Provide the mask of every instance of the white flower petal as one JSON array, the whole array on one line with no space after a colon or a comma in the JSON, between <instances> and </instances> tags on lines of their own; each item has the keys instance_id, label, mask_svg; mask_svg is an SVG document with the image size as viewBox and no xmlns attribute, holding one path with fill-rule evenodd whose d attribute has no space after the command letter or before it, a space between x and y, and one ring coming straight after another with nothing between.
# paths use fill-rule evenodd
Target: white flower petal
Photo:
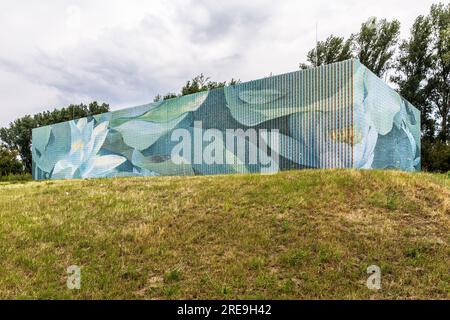
<instances>
[{"instance_id":1,"label":"white flower petal","mask_svg":"<svg viewBox=\"0 0 450 320\"><path fill-rule=\"evenodd\" d=\"M80 119L79 119L77 123L77 127L80 131L81 133L82 131L86 125L87 123L87 118L82 118Z\"/></svg>"},{"instance_id":2,"label":"white flower petal","mask_svg":"<svg viewBox=\"0 0 450 320\"><path fill-rule=\"evenodd\" d=\"M151 122L139 120L132 120L123 124L115 129L121 133L124 141L127 145L131 147L140 151L145 150L153 144L163 135L168 131L172 129L181 121L188 115L186 113L179 118L177 118L166 123L161 123Z\"/></svg>"},{"instance_id":3,"label":"white flower petal","mask_svg":"<svg viewBox=\"0 0 450 320\"><path fill-rule=\"evenodd\" d=\"M101 123L94 128L91 139L89 142L88 148L87 148L86 152L88 152L88 156L91 157L95 156L99 151L103 145L107 136L108 132L108 128L109 122L105 122Z\"/></svg>"},{"instance_id":4,"label":"white flower petal","mask_svg":"<svg viewBox=\"0 0 450 320\"><path fill-rule=\"evenodd\" d=\"M374 152L375 148L378 138L378 134L372 123L369 120L367 115L362 122L363 127L361 130L357 125L355 128L356 132L354 133L357 135L362 135L362 139L359 143L355 144L353 148L354 160L354 167L364 169L370 169L372 165L374 157Z\"/></svg>"},{"instance_id":5,"label":"white flower petal","mask_svg":"<svg viewBox=\"0 0 450 320\"><path fill-rule=\"evenodd\" d=\"M81 132L75 123L75 121L71 121L69 122L71 134L71 140L72 144L77 141L78 141L82 140L82 136Z\"/></svg>"},{"instance_id":6,"label":"white flower petal","mask_svg":"<svg viewBox=\"0 0 450 320\"><path fill-rule=\"evenodd\" d=\"M93 133L94 121L91 121L85 125L81 132L83 139L86 145L91 140Z\"/></svg>"},{"instance_id":7,"label":"white flower petal","mask_svg":"<svg viewBox=\"0 0 450 320\"><path fill-rule=\"evenodd\" d=\"M58 179L71 178L75 172L77 168L77 166L72 163L69 159L65 159L58 161L55 165L52 175L52 179Z\"/></svg>"},{"instance_id":8,"label":"white flower petal","mask_svg":"<svg viewBox=\"0 0 450 320\"><path fill-rule=\"evenodd\" d=\"M380 79L370 72L366 72L366 76L367 96L364 102L366 109L366 111L369 115L378 133L382 135L388 134L392 130L395 115L401 110L401 97Z\"/></svg>"},{"instance_id":9,"label":"white flower petal","mask_svg":"<svg viewBox=\"0 0 450 320\"><path fill-rule=\"evenodd\" d=\"M99 177L103 175L112 170L126 161L127 159L123 157L115 155L108 155L104 156L96 156L90 159L88 164L81 173L82 178L90 178Z\"/></svg>"}]
</instances>

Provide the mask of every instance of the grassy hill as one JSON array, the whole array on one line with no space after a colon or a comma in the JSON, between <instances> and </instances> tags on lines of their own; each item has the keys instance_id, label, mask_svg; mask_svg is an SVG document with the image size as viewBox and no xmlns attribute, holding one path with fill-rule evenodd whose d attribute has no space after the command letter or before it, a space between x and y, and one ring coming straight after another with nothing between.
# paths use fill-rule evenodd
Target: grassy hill
<instances>
[{"instance_id":1,"label":"grassy hill","mask_svg":"<svg viewBox=\"0 0 450 320\"><path fill-rule=\"evenodd\" d=\"M450 298L449 258L450 254L450 179L447 175L413 174L394 172L339 170L304 170L268 176L254 175L105 179L80 181L6 182L0 184L0 298L72 298L203 299L260 298L264 299L347 298ZM80 291L66 289L66 267L79 264L82 275ZM373 291L366 288L367 267L373 264L381 266L381 290Z\"/></svg>"}]
</instances>

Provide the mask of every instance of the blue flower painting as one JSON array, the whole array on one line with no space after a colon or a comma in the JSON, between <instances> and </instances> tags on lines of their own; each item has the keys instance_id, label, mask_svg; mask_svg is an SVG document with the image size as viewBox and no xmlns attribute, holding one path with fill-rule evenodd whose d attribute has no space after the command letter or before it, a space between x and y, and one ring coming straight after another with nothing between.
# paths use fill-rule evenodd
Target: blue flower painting
<instances>
[{"instance_id":1,"label":"blue flower painting","mask_svg":"<svg viewBox=\"0 0 450 320\"><path fill-rule=\"evenodd\" d=\"M38 179L60 179L135 176L192 175L263 172L270 167L282 170L309 168L342 168L420 170L420 112L355 59L343 62L266 78L131 108L33 129L33 178Z\"/></svg>"}]
</instances>

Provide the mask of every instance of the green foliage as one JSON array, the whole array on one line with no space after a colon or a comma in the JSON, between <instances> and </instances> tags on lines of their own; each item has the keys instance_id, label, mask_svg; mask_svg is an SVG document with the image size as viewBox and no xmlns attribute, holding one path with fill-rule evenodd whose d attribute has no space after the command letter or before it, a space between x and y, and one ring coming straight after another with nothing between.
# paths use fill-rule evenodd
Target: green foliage
<instances>
[{"instance_id":1,"label":"green foliage","mask_svg":"<svg viewBox=\"0 0 450 320\"><path fill-rule=\"evenodd\" d=\"M95 100L88 105L82 104L76 105L72 105L72 104L65 108L59 109L55 109L52 111L47 111L37 114L33 117L36 122L38 126L43 126L61 122L68 121L73 119L77 119L93 115L104 113L109 111L109 105L104 103L99 105Z\"/></svg>"},{"instance_id":2,"label":"green foliage","mask_svg":"<svg viewBox=\"0 0 450 320\"><path fill-rule=\"evenodd\" d=\"M417 17L411 31L410 38L400 44L400 53L396 67L397 74L390 79L399 86L399 93L421 110L422 138L422 169L430 171L446 172L450 170L450 128L449 124L450 118L450 5L437 4L432 6L429 15Z\"/></svg>"},{"instance_id":3,"label":"green foliage","mask_svg":"<svg viewBox=\"0 0 450 320\"><path fill-rule=\"evenodd\" d=\"M352 38L346 39L345 41L343 37L339 37L331 35L324 41L319 41L317 44L317 48L312 49L308 52L307 57L308 64L301 63L300 66L301 69L306 69L312 67L316 67L321 65L328 64L345 60L353 58L352 49Z\"/></svg>"},{"instance_id":4,"label":"green foliage","mask_svg":"<svg viewBox=\"0 0 450 320\"><path fill-rule=\"evenodd\" d=\"M18 152L14 150L10 150L8 149L4 146L0 145L0 177L2 177L22 173L23 169L23 167L18 157Z\"/></svg>"},{"instance_id":5,"label":"green foliage","mask_svg":"<svg viewBox=\"0 0 450 320\"><path fill-rule=\"evenodd\" d=\"M162 96L159 94L158 94L154 97L153 102L158 102L162 100Z\"/></svg>"},{"instance_id":6,"label":"green foliage","mask_svg":"<svg viewBox=\"0 0 450 320\"><path fill-rule=\"evenodd\" d=\"M382 77L386 71L392 67L394 53L400 32L400 22L394 19L393 21L388 21L385 19L378 20L374 16L362 24L359 33L354 36L354 43L356 54L362 64L366 66L379 77Z\"/></svg>"},{"instance_id":7,"label":"green foliage","mask_svg":"<svg viewBox=\"0 0 450 320\"><path fill-rule=\"evenodd\" d=\"M166 100L171 99L176 97L178 96L174 93L166 93L168 94L164 95L163 100Z\"/></svg>"},{"instance_id":8,"label":"green foliage","mask_svg":"<svg viewBox=\"0 0 450 320\"><path fill-rule=\"evenodd\" d=\"M427 171L444 172L444 173L450 171L450 146L448 143L444 143L440 141L432 142L426 141L422 141L422 169Z\"/></svg>"},{"instance_id":9,"label":"green foliage","mask_svg":"<svg viewBox=\"0 0 450 320\"><path fill-rule=\"evenodd\" d=\"M182 274L179 270L176 269L172 270L165 274L164 281L169 282L175 282L180 280L181 278L181 274Z\"/></svg>"},{"instance_id":10,"label":"green foliage","mask_svg":"<svg viewBox=\"0 0 450 320\"><path fill-rule=\"evenodd\" d=\"M307 68L329 63L341 61L355 56L377 75L381 77L390 69L394 69L395 73L391 77L391 81L397 85L399 93L421 111L422 149L422 161L424 169L434 171L446 171L448 167L447 149L450 136L450 4L440 4L432 5L428 15L417 17L411 29L409 38L400 42L398 46L399 55L394 59L398 43L400 24L397 20L388 21L384 19L371 18L362 24L359 32L345 41L341 38L333 36L328 37L326 41L318 43L316 57L316 49L309 51L307 58L308 64L301 63L300 68ZM433 145L436 140L443 142Z\"/></svg>"},{"instance_id":11,"label":"green foliage","mask_svg":"<svg viewBox=\"0 0 450 320\"><path fill-rule=\"evenodd\" d=\"M211 81L209 77L205 77L202 73L200 75L193 78L193 79L186 82L185 86L182 87L181 91L181 95L186 95L199 92L221 87L224 87L226 83L224 82L215 82Z\"/></svg>"},{"instance_id":12,"label":"green foliage","mask_svg":"<svg viewBox=\"0 0 450 320\"><path fill-rule=\"evenodd\" d=\"M446 142L450 141L450 128L449 124L450 116L450 5L437 4L432 6L430 12L430 18L432 25L432 35L430 44L433 51L432 56L433 63L428 81L429 94L428 97L430 103L433 107L436 115L439 121L439 132L438 137L442 142Z\"/></svg>"},{"instance_id":13,"label":"green foliage","mask_svg":"<svg viewBox=\"0 0 450 320\"><path fill-rule=\"evenodd\" d=\"M316 48L309 51L307 55L307 60L310 64L301 63L300 68L304 69L341 61L349 59L355 56L366 66L378 76L382 76L392 67L394 54L400 31L400 24L397 20L389 21L385 19L378 20L374 16L361 25L360 31L345 41L344 38L331 35L324 41L319 41Z\"/></svg>"},{"instance_id":14,"label":"green foliage","mask_svg":"<svg viewBox=\"0 0 450 320\"><path fill-rule=\"evenodd\" d=\"M31 172L32 161L31 150L31 143L32 135L31 130L36 127L36 123L31 116L28 115L21 118L17 119L12 123L10 123L9 128L0 128L0 138L5 146L10 150L16 150L19 154L26 171Z\"/></svg>"},{"instance_id":15,"label":"green foliage","mask_svg":"<svg viewBox=\"0 0 450 320\"><path fill-rule=\"evenodd\" d=\"M174 93L170 93L170 92L166 94L167 95L162 96L159 94L154 97L153 102L157 102L170 99L175 98L178 96Z\"/></svg>"},{"instance_id":16,"label":"green foliage","mask_svg":"<svg viewBox=\"0 0 450 320\"><path fill-rule=\"evenodd\" d=\"M154 97L154 102L159 102L157 101L165 100L177 97L210 90L223 87L229 85L234 85L240 83L240 81L233 78L228 82L224 81L225 82L219 82L211 81L209 77L207 77L203 74L200 74L192 79L187 81L185 85L181 89L181 93L177 95L178 94L172 93L167 93L166 95L162 96L159 94Z\"/></svg>"},{"instance_id":17,"label":"green foliage","mask_svg":"<svg viewBox=\"0 0 450 320\"><path fill-rule=\"evenodd\" d=\"M199 92L210 90L223 87L227 85L234 85L240 82L240 80L231 79L228 83L226 82L219 82L211 81L209 77L205 77L202 73L200 75L195 77L191 80L186 82L185 86L182 87L181 91L181 95L186 95Z\"/></svg>"},{"instance_id":18,"label":"green foliage","mask_svg":"<svg viewBox=\"0 0 450 320\"><path fill-rule=\"evenodd\" d=\"M441 149L450 138L450 128L449 124L450 116L450 5L437 4L432 6L428 16L419 16L412 27L410 38L400 44L400 54L396 65L397 73L391 79L397 84L402 95L421 110L422 130L422 135L425 141L432 142L436 137L445 144L432 148L428 145L429 151L426 155L442 155L435 150ZM430 163L439 163L441 158L433 160L429 159L429 168L437 168Z\"/></svg>"},{"instance_id":19,"label":"green foliage","mask_svg":"<svg viewBox=\"0 0 450 320\"><path fill-rule=\"evenodd\" d=\"M0 182L18 183L20 182L31 181L32 179L32 175L28 173L19 173L17 174L11 174L3 176L0 176Z\"/></svg>"},{"instance_id":20,"label":"green foliage","mask_svg":"<svg viewBox=\"0 0 450 320\"><path fill-rule=\"evenodd\" d=\"M397 71L395 75L391 77L391 80L398 85L399 93L421 111L421 118L422 134L425 139L432 139L435 134L435 120L432 116L432 109L427 98L428 94L427 77L432 64L432 58L430 45L431 33L431 23L428 17L420 16L416 18L409 39L403 41L400 45L400 53L395 66Z\"/></svg>"},{"instance_id":21,"label":"green foliage","mask_svg":"<svg viewBox=\"0 0 450 320\"><path fill-rule=\"evenodd\" d=\"M10 150L17 150L26 172L31 172L32 166L32 153L31 149L32 137L32 129L39 127L83 117L104 113L109 111L109 104L98 104L97 102L93 102L88 105L81 104L79 105L69 105L68 107L51 111L46 111L33 116L27 115L14 121L6 128L0 128L0 138L5 146Z\"/></svg>"}]
</instances>

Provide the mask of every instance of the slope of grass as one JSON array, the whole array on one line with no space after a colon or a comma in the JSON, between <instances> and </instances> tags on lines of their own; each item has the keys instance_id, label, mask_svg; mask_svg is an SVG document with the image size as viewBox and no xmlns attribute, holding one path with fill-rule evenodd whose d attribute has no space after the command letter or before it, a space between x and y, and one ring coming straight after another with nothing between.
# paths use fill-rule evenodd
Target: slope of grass
<instances>
[{"instance_id":1,"label":"slope of grass","mask_svg":"<svg viewBox=\"0 0 450 320\"><path fill-rule=\"evenodd\" d=\"M268 176L254 175L101 179L97 180L0 183L0 298L125 299L235 299L376 298L408 299L413 298L445 299L450 297L449 247L450 239L450 191L448 175L414 174L394 172L339 170L304 170ZM81 266L81 290L69 290L66 286L66 268L71 265ZM367 267L374 264L381 267L381 290L375 291L367 289Z\"/></svg>"}]
</instances>

